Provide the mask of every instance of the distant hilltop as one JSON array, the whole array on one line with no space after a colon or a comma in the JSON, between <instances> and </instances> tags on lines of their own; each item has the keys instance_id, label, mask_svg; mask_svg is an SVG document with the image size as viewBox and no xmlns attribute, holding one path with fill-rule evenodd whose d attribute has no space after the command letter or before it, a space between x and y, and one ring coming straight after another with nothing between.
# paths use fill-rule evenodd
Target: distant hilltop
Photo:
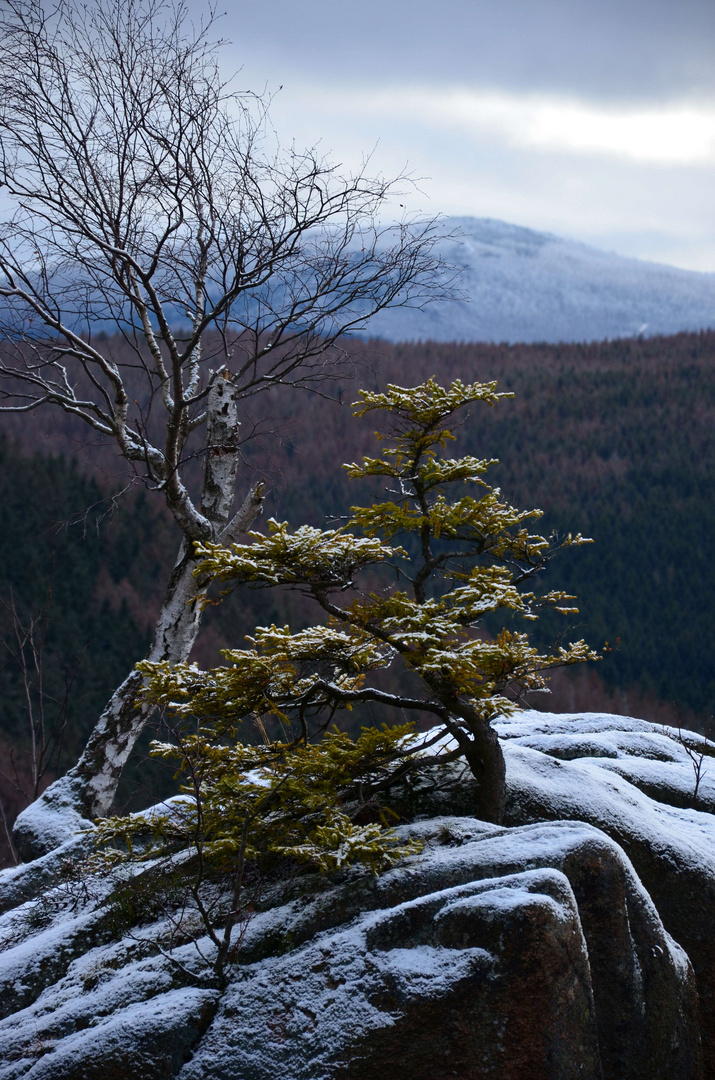
<instances>
[{"instance_id":1,"label":"distant hilltop","mask_svg":"<svg viewBox=\"0 0 715 1080\"><path fill-rule=\"evenodd\" d=\"M422 311L402 308L383 311L369 322L368 333L391 341L526 342L581 342L715 328L715 273L701 273L616 255L582 243L492 219L453 217L444 222L455 238L441 241L441 252L449 263L463 268L459 285L469 299L434 304Z\"/></svg>"}]
</instances>

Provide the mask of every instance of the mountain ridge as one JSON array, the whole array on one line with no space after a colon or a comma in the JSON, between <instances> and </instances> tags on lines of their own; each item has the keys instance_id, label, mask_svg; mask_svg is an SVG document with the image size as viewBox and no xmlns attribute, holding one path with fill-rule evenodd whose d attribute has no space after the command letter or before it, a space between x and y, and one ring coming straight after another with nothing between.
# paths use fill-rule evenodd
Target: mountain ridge
<instances>
[{"instance_id":1,"label":"mountain ridge","mask_svg":"<svg viewBox=\"0 0 715 1080\"><path fill-rule=\"evenodd\" d=\"M444 219L451 234L440 242L439 249L448 264L460 268L459 286L467 298L428 305L425 309L395 308L378 313L368 324L366 334L394 342L407 341L530 343L583 342L704 330L715 327L715 273L691 271L610 253L585 243L490 218L452 217Z\"/></svg>"}]
</instances>

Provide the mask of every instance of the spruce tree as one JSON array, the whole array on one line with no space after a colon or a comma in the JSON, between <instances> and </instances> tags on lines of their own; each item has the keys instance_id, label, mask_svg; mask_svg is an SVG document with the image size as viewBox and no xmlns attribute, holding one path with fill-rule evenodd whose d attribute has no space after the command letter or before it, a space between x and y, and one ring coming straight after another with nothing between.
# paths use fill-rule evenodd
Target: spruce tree
<instances>
[{"instance_id":1,"label":"spruce tree","mask_svg":"<svg viewBox=\"0 0 715 1080\"><path fill-rule=\"evenodd\" d=\"M267 533L253 532L247 544L197 544L198 572L226 585L298 589L318 620L298 632L277 625L257 627L246 648L225 650L226 665L205 672L192 663L141 662L145 699L160 708L174 739L153 745L152 754L174 761L184 779L181 798L149 813L101 822L97 840L111 862L141 838L140 857L183 866L203 926L215 946L214 973L223 982L234 930L248 912L247 868L306 863L326 873L359 864L377 873L417 849L393 831L394 815L389 804L389 791L436 766L463 758L479 783L474 815L499 823L505 809L505 766L493 720L514 710L522 692L544 688L549 668L597 658L582 640L543 655L530 645L526 633L504 627L493 637L483 631L484 618L500 613L532 621L544 607L571 613L573 597L556 590L540 596L525 587L559 550L585 542L581 535L547 539L528 530L541 511L514 509L484 478L493 461L445 456L459 412L472 403L495 404L501 397L494 383L442 387L433 380L409 389L389 385L385 393L361 392L356 415L380 414L382 454L345 466L351 478L387 481L386 497L368 506L353 506L348 522L336 529L298 528L270 519ZM356 740L335 725L346 711L367 703L390 718L411 714L413 721L366 727ZM219 931L201 890L216 871L232 882L232 899ZM431 717L432 729L418 733L416 721Z\"/></svg>"}]
</instances>

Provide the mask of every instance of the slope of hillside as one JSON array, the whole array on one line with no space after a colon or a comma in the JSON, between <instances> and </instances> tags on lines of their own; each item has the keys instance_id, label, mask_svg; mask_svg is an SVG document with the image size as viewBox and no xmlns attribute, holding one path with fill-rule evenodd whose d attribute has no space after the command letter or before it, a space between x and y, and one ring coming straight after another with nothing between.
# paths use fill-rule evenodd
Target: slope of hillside
<instances>
[{"instance_id":1,"label":"slope of hillside","mask_svg":"<svg viewBox=\"0 0 715 1080\"><path fill-rule=\"evenodd\" d=\"M380 313L369 325L370 332L389 341L577 342L698 330L715 326L715 274L699 273L623 257L571 240L494 220L464 217L446 219L456 238L441 243L442 252L447 261L463 269L458 284L469 300L430 305L426 310L394 309Z\"/></svg>"}]
</instances>

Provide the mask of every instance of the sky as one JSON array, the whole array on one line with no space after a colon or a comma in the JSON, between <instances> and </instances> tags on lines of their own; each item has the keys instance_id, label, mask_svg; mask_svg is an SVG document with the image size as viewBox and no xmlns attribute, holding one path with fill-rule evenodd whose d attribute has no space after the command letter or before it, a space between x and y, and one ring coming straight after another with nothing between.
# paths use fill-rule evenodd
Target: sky
<instances>
[{"instance_id":1,"label":"sky","mask_svg":"<svg viewBox=\"0 0 715 1080\"><path fill-rule=\"evenodd\" d=\"M318 146L346 169L357 168L368 153L372 171L392 176L408 171L418 183L401 200L412 211L494 218L580 240L619 253L696 270L715 271L715 0L259 0L231 0L218 28L228 43L222 52L224 69L238 69L236 87L273 94L271 117L282 142Z\"/></svg>"}]
</instances>

